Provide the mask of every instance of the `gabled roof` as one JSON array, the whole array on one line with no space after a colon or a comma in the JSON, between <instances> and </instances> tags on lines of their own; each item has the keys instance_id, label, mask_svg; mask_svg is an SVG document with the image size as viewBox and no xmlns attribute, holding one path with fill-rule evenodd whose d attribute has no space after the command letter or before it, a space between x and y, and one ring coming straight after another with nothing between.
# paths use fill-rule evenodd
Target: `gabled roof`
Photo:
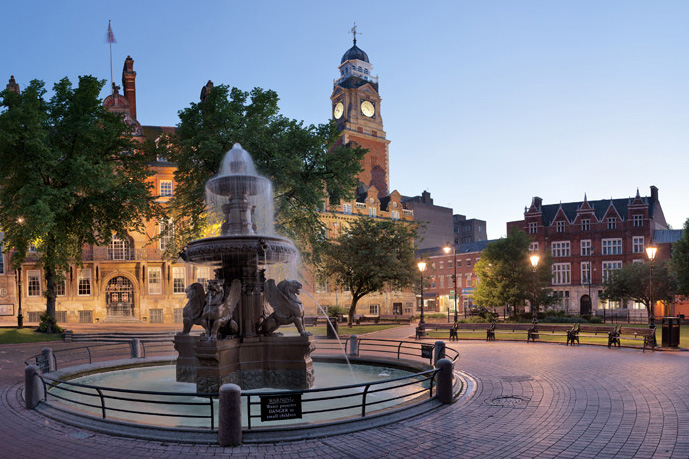
<instances>
[{"instance_id":1,"label":"gabled roof","mask_svg":"<svg viewBox=\"0 0 689 459\"><path fill-rule=\"evenodd\" d=\"M542 221L545 226L549 226L554 220L560 207L570 222L574 221L577 215L577 211L581 208L584 203L583 201L577 202L542 205ZM631 203L629 198L622 199L606 199L594 201L587 201L589 206L593 209L595 216L599 222L603 219L611 204L624 221L628 213L628 205ZM647 205L649 201L648 197L644 197L640 199ZM652 216L653 205L649 207L649 216Z\"/></svg>"}]
</instances>

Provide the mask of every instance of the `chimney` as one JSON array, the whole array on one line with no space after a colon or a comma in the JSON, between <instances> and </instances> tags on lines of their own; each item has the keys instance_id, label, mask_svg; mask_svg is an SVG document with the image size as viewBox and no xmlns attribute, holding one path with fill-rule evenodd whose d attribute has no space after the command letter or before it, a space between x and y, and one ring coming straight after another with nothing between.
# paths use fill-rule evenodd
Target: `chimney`
<instances>
[{"instance_id":1,"label":"chimney","mask_svg":"<svg viewBox=\"0 0 689 459\"><path fill-rule=\"evenodd\" d=\"M7 90L19 94L20 90L19 86L16 82L13 75L9 78L9 82L6 87Z\"/></svg>"},{"instance_id":2,"label":"chimney","mask_svg":"<svg viewBox=\"0 0 689 459\"><path fill-rule=\"evenodd\" d=\"M542 207L542 198L535 196L532 200L532 204L535 208L537 211L541 211Z\"/></svg>"},{"instance_id":3,"label":"chimney","mask_svg":"<svg viewBox=\"0 0 689 459\"><path fill-rule=\"evenodd\" d=\"M133 60L129 55L125 60L122 75L122 84L124 95L128 100L130 104L130 111L132 118L137 119L136 106L136 96L135 83L136 73L133 69Z\"/></svg>"},{"instance_id":4,"label":"chimney","mask_svg":"<svg viewBox=\"0 0 689 459\"><path fill-rule=\"evenodd\" d=\"M424 190L422 194L422 201L423 203L432 205L433 204L433 200L431 197L431 193L425 190Z\"/></svg>"},{"instance_id":5,"label":"chimney","mask_svg":"<svg viewBox=\"0 0 689 459\"><path fill-rule=\"evenodd\" d=\"M652 186L650 187L651 193L651 200L655 202L659 201L658 200L658 189L656 186Z\"/></svg>"}]
</instances>

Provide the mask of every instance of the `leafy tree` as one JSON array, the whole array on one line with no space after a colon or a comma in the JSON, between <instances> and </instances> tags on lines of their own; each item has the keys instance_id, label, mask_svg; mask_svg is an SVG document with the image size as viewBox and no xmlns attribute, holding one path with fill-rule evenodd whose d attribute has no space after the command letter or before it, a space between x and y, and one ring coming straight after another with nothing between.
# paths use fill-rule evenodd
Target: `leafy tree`
<instances>
[{"instance_id":1,"label":"leafy tree","mask_svg":"<svg viewBox=\"0 0 689 459\"><path fill-rule=\"evenodd\" d=\"M651 313L650 267L649 263L633 263L624 265L621 269L615 271L609 276L604 285L604 290L601 298L610 300L635 301L645 305L650 317ZM653 268L653 276L652 293L654 302L661 301L668 304L673 302L676 294L676 284L670 274L667 263L663 262L656 262Z\"/></svg>"},{"instance_id":2,"label":"leafy tree","mask_svg":"<svg viewBox=\"0 0 689 459\"><path fill-rule=\"evenodd\" d=\"M549 256L542 256L536 270L536 284L534 289L534 279L533 268L530 262L530 256L529 245L531 240L524 232L517 230L512 232L505 238L487 244L474 268L479 280L473 295L474 303L489 307L496 307L510 305L514 307L516 312L518 307L523 307L527 300L538 306L546 306L554 303L557 298L550 289L546 288L551 279L551 262ZM534 291L537 296L534 300Z\"/></svg>"},{"instance_id":3,"label":"leafy tree","mask_svg":"<svg viewBox=\"0 0 689 459\"><path fill-rule=\"evenodd\" d=\"M682 236L680 240L673 244L672 249L672 256L670 264L672 274L676 281L677 285L677 293L685 297L689 297L689 220L688 218L684 225Z\"/></svg>"},{"instance_id":4,"label":"leafy tree","mask_svg":"<svg viewBox=\"0 0 689 459\"><path fill-rule=\"evenodd\" d=\"M366 150L335 145L340 133L333 123L305 126L300 122L279 114L277 93L257 88L248 93L222 84L209 91L204 101L193 103L179 113L180 121L174 134L152 146L158 154L170 158L178 167L175 177L178 186L171 204L175 231L171 250L178 250L191 240L203 235L207 228L205 208L205 185L208 179L218 174L223 156L237 142L251 154L258 172L272 180L275 200L276 227L280 233L295 240L301 249L315 249L324 238L324 228L318 216L327 195L350 198L357 185L356 176L360 170L360 161Z\"/></svg>"},{"instance_id":5,"label":"leafy tree","mask_svg":"<svg viewBox=\"0 0 689 459\"><path fill-rule=\"evenodd\" d=\"M417 277L414 255L414 238L416 234L416 228L410 224L385 220L379 220L361 217L353 221L342 235L326 244L324 251L322 274L327 277L333 279L338 286L344 287L351 292L352 300L349 310L348 325L351 327L357 304L365 295L381 290L385 287L401 289L413 284Z\"/></svg>"},{"instance_id":6,"label":"leafy tree","mask_svg":"<svg viewBox=\"0 0 689 459\"><path fill-rule=\"evenodd\" d=\"M121 117L105 110L98 96L105 82L84 75L75 89L67 78L55 84L52 98L45 100L44 82L33 80L21 94L6 90L0 93L0 223L8 251L13 250L12 264L16 269L25 260L29 247L34 244L40 254L39 264L43 267L46 283L46 311L49 320L55 320L55 282L60 280L71 262L80 263L84 244L105 245L114 234L123 235L129 230L142 230L145 219L156 215L159 209L155 204L146 179L150 175L147 158L135 150L127 127Z\"/></svg>"}]
</instances>

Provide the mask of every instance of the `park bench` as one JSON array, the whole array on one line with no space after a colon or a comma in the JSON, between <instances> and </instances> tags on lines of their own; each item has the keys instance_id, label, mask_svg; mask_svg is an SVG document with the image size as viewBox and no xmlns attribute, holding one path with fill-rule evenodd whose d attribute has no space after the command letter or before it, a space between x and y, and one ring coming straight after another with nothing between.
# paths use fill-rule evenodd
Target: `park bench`
<instances>
[{"instance_id":1,"label":"park bench","mask_svg":"<svg viewBox=\"0 0 689 459\"><path fill-rule=\"evenodd\" d=\"M358 325L362 323L379 323L380 317L381 316L375 315L362 315L358 314L353 316L353 322L357 324Z\"/></svg>"},{"instance_id":2,"label":"park bench","mask_svg":"<svg viewBox=\"0 0 689 459\"><path fill-rule=\"evenodd\" d=\"M529 330L532 328L533 324L507 323L495 323L493 333L508 334L527 334L527 342L529 339Z\"/></svg>"},{"instance_id":3,"label":"park bench","mask_svg":"<svg viewBox=\"0 0 689 459\"><path fill-rule=\"evenodd\" d=\"M393 322L399 324L403 324L410 325L412 318L411 316L405 316L396 314L394 315L380 315L378 319L382 322Z\"/></svg>"},{"instance_id":4,"label":"park bench","mask_svg":"<svg viewBox=\"0 0 689 459\"><path fill-rule=\"evenodd\" d=\"M575 339L578 343L577 330L577 324L572 325L566 324L537 324L528 330L527 341L531 340L532 342L536 339L540 339L540 335L553 336L562 336L566 338L568 344L572 344Z\"/></svg>"},{"instance_id":5,"label":"park bench","mask_svg":"<svg viewBox=\"0 0 689 459\"><path fill-rule=\"evenodd\" d=\"M649 345L654 352L655 350L655 334L656 330L655 327L627 327L618 325L618 330L616 336L609 342L608 347L615 346L620 347L621 340L639 341L643 342L643 353Z\"/></svg>"}]
</instances>

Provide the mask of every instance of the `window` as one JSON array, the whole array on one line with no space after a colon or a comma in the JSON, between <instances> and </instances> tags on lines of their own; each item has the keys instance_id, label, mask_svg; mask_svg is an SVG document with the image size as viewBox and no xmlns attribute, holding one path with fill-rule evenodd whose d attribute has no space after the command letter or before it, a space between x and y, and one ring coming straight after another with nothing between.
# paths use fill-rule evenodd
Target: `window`
<instances>
[{"instance_id":1,"label":"window","mask_svg":"<svg viewBox=\"0 0 689 459\"><path fill-rule=\"evenodd\" d=\"M537 223L535 222L530 222L529 225L529 234L536 234L537 232Z\"/></svg>"},{"instance_id":2,"label":"window","mask_svg":"<svg viewBox=\"0 0 689 459\"><path fill-rule=\"evenodd\" d=\"M557 295L557 303L561 310L568 311L570 306L570 292L568 291L561 291L559 292L555 292Z\"/></svg>"},{"instance_id":3,"label":"window","mask_svg":"<svg viewBox=\"0 0 689 459\"><path fill-rule=\"evenodd\" d=\"M5 273L4 262L4 246L2 245L0 245L0 274L4 274Z\"/></svg>"},{"instance_id":4,"label":"window","mask_svg":"<svg viewBox=\"0 0 689 459\"><path fill-rule=\"evenodd\" d=\"M559 242L553 242L551 246L552 257L566 257L571 255L570 246L570 241L561 241Z\"/></svg>"},{"instance_id":5,"label":"window","mask_svg":"<svg viewBox=\"0 0 689 459\"><path fill-rule=\"evenodd\" d=\"M588 262L582 262L581 265L581 281L582 285L586 285L591 283L591 274L590 263Z\"/></svg>"},{"instance_id":6,"label":"window","mask_svg":"<svg viewBox=\"0 0 689 459\"><path fill-rule=\"evenodd\" d=\"M377 304L371 304L369 307L370 314L373 315L378 315L379 313L379 305Z\"/></svg>"},{"instance_id":7,"label":"window","mask_svg":"<svg viewBox=\"0 0 689 459\"><path fill-rule=\"evenodd\" d=\"M149 309L149 323L163 323L163 310L161 309Z\"/></svg>"},{"instance_id":8,"label":"window","mask_svg":"<svg viewBox=\"0 0 689 459\"><path fill-rule=\"evenodd\" d=\"M81 323L93 323L93 311L91 310L80 310L79 313L79 317L78 322Z\"/></svg>"},{"instance_id":9,"label":"window","mask_svg":"<svg viewBox=\"0 0 689 459\"><path fill-rule=\"evenodd\" d=\"M571 282L571 267L570 263L554 263L552 266L552 283L555 285L569 285Z\"/></svg>"},{"instance_id":10,"label":"window","mask_svg":"<svg viewBox=\"0 0 689 459\"><path fill-rule=\"evenodd\" d=\"M172 197L173 195L173 182L170 180L161 180L160 183L160 197Z\"/></svg>"},{"instance_id":11,"label":"window","mask_svg":"<svg viewBox=\"0 0 689 459\"><path fill-rule=\"evenodd\" d=\"M207 267L202 267L198 266L200 267L196 267L196 281L204 286L204 290L207 289L209 279L211 279L211 268L206 266Z\"/></svg>"},{"instance_id":12,"label":"window","mask_svg":"<svg viewBox=\"0 0 689 459\"><path fill-rule=\"evenodd\" d=\"M583 256L588 256L592 254L592 249L591 240L581 240L580 243L580 255Z\"/></svg>"},{"instance_id":13,"label":"window","mask_svg":"<svg viewBox=\"0 0 689 459\"><path fill-rule=\"evenodd\" d=\"M589 219L582 219L581 222L581 227L582 231L590 231L591 220Z\"/></svg>"},{"instance_id":14,"label":"window","mask_svg":"<svg viewBox=\"0 0 689 459\"><path fill-rule=\"evenodd\" d=\"M352 214L352 208L351 204L343 204L343 213L346 214Z\"/></svg>"},{"instance_id":15,"label":"window","mask_svg":"<svg viewBox=\"0 0 689 459\"><path fill-rule=\"evenodd\" d=\"M174 308L173 311L173 322L176 323L183 323L183 308Z\"/></svg>"},{"instance_id":16,"label":"window","mask_svg":"<svg viewBox=\"0 0 689 459\"><path fill-rule=\"evenodd\" d=\"M564 233L565 231L565 222L563 221L557 221L556 224L556 232L559 233Z\"/></svg>"},{"instance_id":17,"label":"window","mask_svg":"<svg viewBox=\"0 0 689 459\"><path fill-rule=\"evenodd\" d=\"M609 217L607 220L607 229L615 229L616 227L616 220L618 220L614 217Z\"/></svg>"},{"instance_id":18,"label":"window","mask_svg":"<svg viewBox=\"0 0 689 459\"><path fill-rule=\"evenodd\" d=\"M471 260L472 259L468 258L466 260L466 266L471 266Z\"/></svg>"},{"instance_id":19,"label":"window","mask_svg":"<svg viewBox=\"0 0 689 459\"><path fill-rule=\"evenodd\" d=\"M148 294L162 294L162 271L160 267L148 267Z\"/></svg>"},{"instance_id":20,"label":"window","mask_svg":"<svg viewBox=\"0 0 689 459\"><path fill-rule=\"evenodd\" d=\"M467 272L465 282L465 286L466 288L470 288L472 285L472 274Z\"/></svg>"},{"instance_id":21,"label":"window","mask_svg":"<svg viewBox=\"0 0 689 459\"><path fill-rule=\"evenodd\" d=\"M633 215L633 226L636 227L643 227L643 215Z\"/></svg>"},{"instance_id":22,"label":"window","mask_svg":"<svg viewBox=\"0 0 689 459\"><path fill-rule=\"evenodd\" d=\"M324 293L328 292L328 286L327 277L322 275L318 275L316 278L316 292L319 293Z\"/></svg>"},{"instance_id":23,"label":"window","mask_svg":"<svg viewBox=\"0 0 689 459\"><path fill-rule=\"evenodd\" d=\"M529 246L529 251L534 252L538 252L539 247L539 243L537 242L531 242Z\"/></svg>"},{"instance_id":24,"label":"window","mask_svg":"<svg viewBox=\"0 0 689 459\"><path fill-rule=\"evenodd\" d=\"M78 276L78 296L91 296L91 269L80 269Z\"/></svg>"},{"instance_id":25,"label":"window","mask_svg":"<svg viewBox=\"0 0 689 459\"><path fill-rule=\"evenodd\" d=\"M27 288L27 297L41 297L41 270L30 270L27 274L27 281L28 279Z\"/></svg>"},{"instance_id":26,"label":"window","mask_svg":"<svg viewBox=\"0 0 689 459\"><path fill-rule=\"evenodd\" d=\"M374 207L369 207L368 210L369 217L375 218L377 215L377 209Z\"/></svg>"},{"instance_id":27,"label":"window","mask_svg":"<svg viewBox=\"0 0 689 459\"><path fill-rule=\"evenodd\" d=\"M445 285L444 284L444 278L446 277L441 275L439 278L439 287L440 289L444 289Z\"/></svg>"},{"instance_id":28,"label":"window","mask_svg":"<svg viewBox=\"0 0 689 459\"><path fill-rule=\"evenodd\" d=\"M602 239L602 255L613 255L622 254L622 238L616 238L614 239Z\"/></svg>"},{"instance_id":29,"label":"window","mask_svg":"<svg viewBox=\"0 0 689 459\"><path fill-rule=\"evenodd\" d=\"M59 280L55 280L55 290L56 296L65 296L66 294L66 276L64 272L61 272L60 274L62 278Z\"/></svg>"},{"instance_id":30,"label":"window","mask_svg":"<svg viewBox=\"0 0 689 459\"><path fill-rule=\"evenodd\" d=\"M439 269L442 269L440 270L444 269L444 261L439 261Z\"/></svg>"},{"instance_id":31,"label":"window","mask_svg":"<svg viewBox=\"0 0 689 459\"><path fill-rule=\"evenodd\" d=\"M186 286L185 277L185 267L172 267L173 275L173 293L177 294L180 293L185 293Z\"/></svg>"},{"instance_id":32,"label":"window","mask_svg":"<svg viewBox=\"0 0 689 459\"><path fill-rule=\"evenodd\" d=\"M174 234L174 223L171 221L160 220L158 225L159 233L159 244L160 250L164 251L170 244L173 238Z\"/></svg>"},{"instance_id":33,"label":"window","mask_svg":"<svg viewBox=\"0 0 689 459\"><path fill-rule=\"evenodd\" d=\"M108 247L108 260L128 260L132 259L130 252L130 245L128 239L123 239L116 235L113 235L112 239Z\"/></svg>"},{"instance_id":34,"label":"window","mask_svg":"<svg viewBox=\"0 0 689 459\"><path fill-rule=\"evenodd\" d=\"M392 211L391 214L391 218L394 220L399 220L400 218L400 216L399 211Z\"/></svg>"},{"instance_id":35,"label":"window","mask_svg":"<svg viewBox=\"0 0 689 459\"><path fill-rule=\"evenodd\" d=\"M638 237L633 237L632 252L635 253L643 253L644 251L644 237L642 236L636 236Z\"/></svg>"},{"instance_id":36,"label":"window","mask_svg":"<svg viewBox=\"0 0 689 459\"><path fill-rule=\"evenodd\" d=\"M622 261L614 261L610 262L602 262L602 278L603 282L607 281L611 273L622 268Z\"/></svg>"}]
</instances>

